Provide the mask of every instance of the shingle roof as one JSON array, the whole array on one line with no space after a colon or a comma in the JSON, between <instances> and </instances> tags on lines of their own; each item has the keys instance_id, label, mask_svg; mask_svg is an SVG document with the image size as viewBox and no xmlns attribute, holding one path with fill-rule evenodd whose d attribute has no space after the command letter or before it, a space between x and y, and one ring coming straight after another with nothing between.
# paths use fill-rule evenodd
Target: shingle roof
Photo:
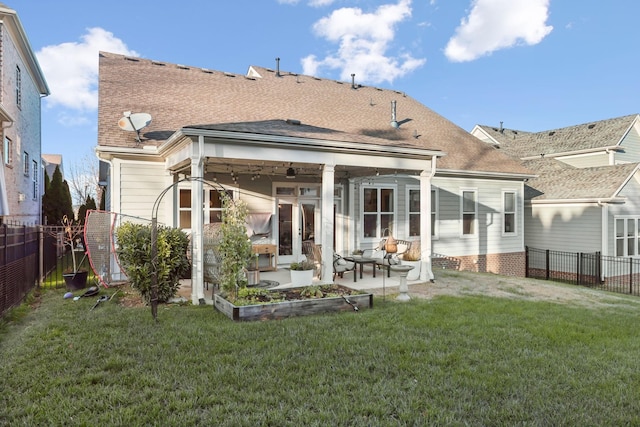
<instances>
[{"instance_id":1,"label":"shingle roof","mask_svg":"<svg viewBox=\"0 0 640 427\"><path fill-rule=\"evenodd\" d=\"M604 147L609 147L617 145L638 115L634 114L626 116L561 128L536 132L529 132L511 129L499 128L484 125L478 126L498 142L501 150L517 158L523 158L543 154L547 155L552 154Z\"/></svg>"},{"instance_id":2,"label":"shingle roof","mask_svg":"<svg viewBox=\"0 0 640 427\"><path fill-rule=\"evenodd\" d=\"M257 133L265 132L279 120L293 119L314 127L351 134L351 140L361 139L364 144L370 137L383 139L390 144L405 144L446 152L446 156L438 161L438 170L468 170L484 172L518 174L533 174L518 161L496 150L404 93L359 85L355 88L349 83L284 72L277 76L275 71L255 66L250 67L248 75L233 74L100 52L98 145L139 148L133 135L116 126L124 111L143 112L153 115L151 124L142 130L143 145L159 145L178 129L198 124L213 125L256 122L251 125ZM397 119L400 129L391 128L391 101L397 101Z\"/></svg>"},{"instance_id":3,"label":"shingle roof","mask_svg":"<svg viewBox=\"0 0 640 427\"><path fill-rule=\"evenodd\" d=\"M577 168L555 159L536 159L524 161L525 165L540 175L536 178L529 180L525 186L525 199L546 200L606 199L617 196L617 192L639 165L635 163L589 168Z\"/></svg>"}]
</instances>

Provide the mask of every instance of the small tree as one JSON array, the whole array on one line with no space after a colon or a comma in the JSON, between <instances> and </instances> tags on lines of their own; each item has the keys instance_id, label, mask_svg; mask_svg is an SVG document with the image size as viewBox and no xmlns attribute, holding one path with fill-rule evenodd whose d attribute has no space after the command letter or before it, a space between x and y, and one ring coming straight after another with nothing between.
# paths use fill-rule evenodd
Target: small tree
<instances>
[{"instance_id":1,"label":"small tree","mask_svg":"<svg viewBox=\"0 0 640 427\"><path fill-rule=\"evenodd\" d=\"M246 278L244 274L244 270L252 256L252 250L251 243L247 235L246 222L248 214L248 208L245 202L241 201L234 201L226 192L220 192L222 204L222 222L220 231L221 237L221 241L218 249L221 259L220 283L223 290L230 296L237 286L246 286Z\"/></svg>"},{"instance_id":2,"label":"small tree","mask_svg":"<svg viewBox=\"0 0 640 427\"><path fill-rule=\"evenodd\" d=\"M116 236L119 246L118 253L119 259L130 281L133 288L139 291L145 301L150 304L151 296L151 279L153 271L153 265L151 261L151 226L131 223L125 223L116 229ZM158 302L166 302L175 295L180 285L179 281L189 269L189 262L187 256L187 250L189 246L189 240L186 234L180 230L168 227L158 227L157 242L157 268Z\"/></svg>"},{"instance_id":3,"label":"small tree","mask_svg":"<svg viewBox=\"0 0 640 427\"><path fill-rule=\"evenodd\" d=\"M69 220L74 220L74 215L67 183L62 178L62 173L57 165L50 183L45 177L45 192L42 201L43 214L47 224L54 225L62 224L62 220L66 215Z\"/></svg>"}]
</instances>

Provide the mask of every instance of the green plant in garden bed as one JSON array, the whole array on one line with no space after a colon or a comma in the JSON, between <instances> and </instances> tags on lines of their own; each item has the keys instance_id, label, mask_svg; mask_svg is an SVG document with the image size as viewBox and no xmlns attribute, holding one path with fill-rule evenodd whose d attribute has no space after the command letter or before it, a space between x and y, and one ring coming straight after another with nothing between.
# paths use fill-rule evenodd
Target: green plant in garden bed
<instances>
[{"instance_id":1,"label":"green plant in garden bed","mask_svg":"<svg viewBox=\"0 0 640 427\"><path fill-rule=\"evenodd\" d=\"M327 298L331 297L355 295L362 295L365 293L335 284L327 284L325 285L314 285L301 288L268 289L247 287L239 289L237 295L233 300L234 306L241 306L261 304L268 304L286 301Z\"/></svg>"}]
</instances>

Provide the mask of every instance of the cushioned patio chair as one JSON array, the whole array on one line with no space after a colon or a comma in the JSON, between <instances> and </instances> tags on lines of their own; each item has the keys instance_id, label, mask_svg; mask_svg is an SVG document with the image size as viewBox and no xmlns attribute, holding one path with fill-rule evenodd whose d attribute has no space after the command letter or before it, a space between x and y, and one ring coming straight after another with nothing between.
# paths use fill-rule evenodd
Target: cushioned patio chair
<instances>
[{"instance_id":1,"label":"cushioned patio chair","mask_svg":"<svg viewBox=\"0 0 640 427\"><path fill-rule=\"evenodd\" d=\"M365 249L362 256L366 258L374 258L379 269L387 268L387 277L390 277L390 265L395 265L400 263L400 256L406 252L411 247L411 241L396 239L397 247L397 252L393 253L387 253L384 249L386 241L386 237L380 241L377 247L370 249Z\"/></svg>"},{"instance_id":2,"label":"cushioned patio chair","mask_svg":"<svg viewBox=\"0 0 640 427\"><path fill-rule=\"evenodd\" d=\"M333 269L334 275L333 277L335 281L336 275L343 279L344 273L351 272L355 273L355 269L356 265L354 261L350 260L339 255L334 253Z\"/></svg>"}]
</instances>

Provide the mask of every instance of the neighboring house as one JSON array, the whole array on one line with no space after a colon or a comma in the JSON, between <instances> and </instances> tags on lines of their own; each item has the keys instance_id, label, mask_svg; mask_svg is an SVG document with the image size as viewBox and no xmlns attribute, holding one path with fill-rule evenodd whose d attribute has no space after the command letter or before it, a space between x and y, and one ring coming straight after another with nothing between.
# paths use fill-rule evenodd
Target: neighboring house
<instances>
[{"instance_id":1,"label":"neighboring house","mask_svg":"<svg viewBox=\"0 0 640 427\"><path fill-rule=\"evenodd\" d=\"M220 221L219 185L249 205L252 236L254 243L274 247L280 266L298 259L305 239L322 245L323 280L331 280L333 252L343 253L376 247L389 230L395 237L421 243L423 281L432 277L431 258L434 253L456 258L461 268L524 276L523 198L525 180L536 176L516 160L494 149L402 92L359 85L354 75L350 83L280 71L279 59L274 69L253 66L243 75L100 52L98 145L96 151L102 162L100 180L107 188L107 210L150 219L156 199L158 221L191 231L193 242L193 283L202 283L202 224ZM178 181L188 176L205 178L210 184ZM194 302L203 292L194 286ZM158 200L159 195L172 184L173 188ZM139 112L151 115L150 122Z\"/></svg>"},{"instance_id":2,"label":"neighboring house","mask_svg":"<svg viewBox=\"0 0 640 427\"><path fill-rule=\"evenodd\" d=\"M41 222L41 204L43 173L41 163L41 98L50 94L43 74L18 17L15 11L0 3L0 85L0 122L2 130L2 164L0 168L0 223L37 224Z\"/></svg>"},{"instance_id":3,"label":"neighboring house","mask_svg":"<svg viewBox=\"0 0 640 427\"><path fill-rule=\"evenodd\" d=\"M62 175L63 180L65 179L64 174L64 170L63 166L62 155L58 154L42 154L42 165L45 172L51 181L56 168L57 167L59 168Z\"/></svg>"},{"instance_id":4,"label":"neighboring house","mask_svg":"<svg viewBox=\"0 0 640 427\"><path fill-rule=\"evenodd\" d=\"M522 159L525 165L537 173L538 177L528 181L526 187L525 242L527 246L569 252L599 252L603 255L614 256L640 256L640 173L637 166L640 161L640 115L630 115L621 117L535 133L490 126L475 126L471 133L500 151Z\"/></svg>"}]
</instances>

